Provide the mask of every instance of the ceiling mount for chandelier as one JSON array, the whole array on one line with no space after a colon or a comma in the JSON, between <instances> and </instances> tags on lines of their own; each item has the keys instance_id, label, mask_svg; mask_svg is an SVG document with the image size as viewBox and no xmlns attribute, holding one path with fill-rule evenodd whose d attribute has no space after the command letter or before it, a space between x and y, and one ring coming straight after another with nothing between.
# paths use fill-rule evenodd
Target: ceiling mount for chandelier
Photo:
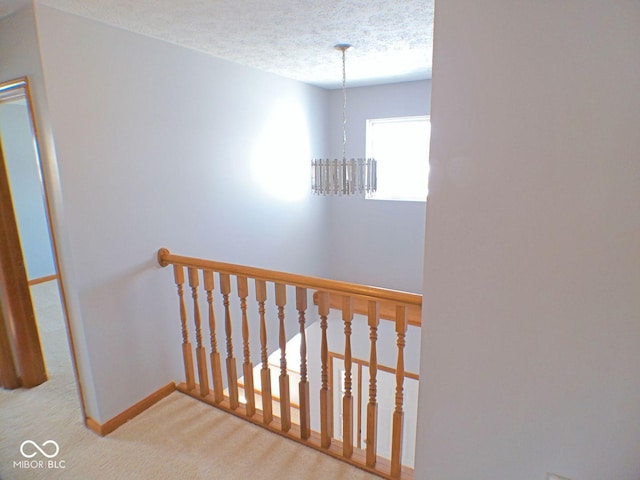
<instances>
[{"instance_id":1,"label":"ceiling mount for chandelier","mask_svg":"<svg viewBox=\"0 0 640 480\"><path fill-rule=\"evenodd\" d=\"M376 170L376 160L371 158L346 159L346 111L347 103L346 80L346 51L352 46L348 44L337 44L334 48L342 52L342 81L343 103L343 140L342 159L312 159L312 193L320 195L351 195L375 192L377 187Z\"/></svg>"}]
</instances>

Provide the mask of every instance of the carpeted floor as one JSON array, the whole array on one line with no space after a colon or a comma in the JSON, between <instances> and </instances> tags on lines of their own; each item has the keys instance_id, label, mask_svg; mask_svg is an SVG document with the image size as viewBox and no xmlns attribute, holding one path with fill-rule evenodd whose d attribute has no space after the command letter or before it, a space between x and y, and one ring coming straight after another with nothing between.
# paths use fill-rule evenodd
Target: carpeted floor
<instances>
[{"instance_id":1,"label":"carpeted floor","mask_svg":"<svg viewBox=\"0 0 640 480\"><path fill-rule=\"evenodd\" d=\"M257 427L176 392L103 439L84 428L72 372L66 335L59 302L56 281L32 286L32 291L50 380L34 389L0 390L0 480L24 479L107 480L163 479L256 480L263 479L356 480L373 479L377 477ZM19 468L14 462L25 461L19 447L26 440L31 440L40 446L49 439L59 444L59 452L50 465L47 459L38 453L31 461L43 460L42 468ZM26 444L25 454L37 453L31 444ZM51 453L50 443L44 450Z\"/></svg>"}]
</instances>

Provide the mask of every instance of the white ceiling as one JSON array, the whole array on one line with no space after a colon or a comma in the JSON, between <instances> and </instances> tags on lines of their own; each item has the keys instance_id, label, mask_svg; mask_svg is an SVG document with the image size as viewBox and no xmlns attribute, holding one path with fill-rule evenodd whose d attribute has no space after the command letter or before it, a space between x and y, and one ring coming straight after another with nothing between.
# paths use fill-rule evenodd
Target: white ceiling
<instances>
[{"instance_id":1,"label":"white ceiling","mask_svg":"<svg viewBox=\"0 0 640 480\"><path fill-rule=\"evenodd\" d=\"M433 15L433 0L124 0L36 0L40 3L128 30L182 45L242 64L327 88L335 88L341 85L341 54L332 47L339 43L350 43L354 47L347 52L347 80L349 86L366 85L431 78ZM17 0L0 0L0 13L4 4L13 3Z\"/></svg>"}]
</instances>

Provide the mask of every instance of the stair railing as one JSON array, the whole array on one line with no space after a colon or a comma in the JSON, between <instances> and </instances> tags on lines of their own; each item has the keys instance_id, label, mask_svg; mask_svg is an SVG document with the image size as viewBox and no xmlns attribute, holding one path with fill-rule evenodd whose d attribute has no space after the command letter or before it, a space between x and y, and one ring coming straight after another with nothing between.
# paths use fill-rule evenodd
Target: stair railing
<instances>
[{"instance_id":1,"label":"stair railing","mask_svg":"<svg viewBox=\"0 0 640 480\"><path fill-rule=\"evenodd\" d=\"M404 409L405 349L408 325L420 326L422 296L411 293L177 255L162 247L157 256L159 264L164 267L171 265L177 290L182 341L182 351L185 380L178 384L178 391L385 478L413 478L412 466L402 464ZM377 388L378 338L380 319L395 322L395 344L396 352L394 405L391 430L391 451L390 460L377 454L378 420L378 392ZM344 333L344 376L342 404L342 441L333 437L333 392L329 380L329 353L327 331L331 309L341 311ZM353 342L369 342L369 376L365 449L358 449L354 435L354 394L352 390L352 346ZM287 364L287 341L292 332L287 332L286 311L288 293L293 296L300 338L300 373L297 391L299 406L299 424L291 421L291 388ZM269 346L267 335L269 323L277 321L280 354L279 400L273 399L271 371L268 364ZM308 362L320 361L319 412L312 412ZM315 321L319 322L321 333L320 359L307 358L307 327ZM238 384L237 360L235 356L232 315L239 314L242 340L242 388ZM254 366L250 345L250 332L259 329L260 394L256 393L254 386ZM352 338L353 322L364 317L369 329L369 338ZM217 336L217 317L224 317L225 342L219 342ZM193 324L189 321L186 288L191 290ZM248 305L251 292L254 296L256 316L250 320ZM224 378L219 344L225 345ZM319 432L311 430L312 417L319 419ZM268 307L272 308L276 318L267 318ZM316 313L308 308L309 299L317 308ZM232 306L233 290L239 301ZM222 307L214 301L216 296L222 299ZM200 296L201 279L205 296ZM195 336L195 363L192 341ZM202 316L202 309L206 310L206 323ZM205 345L207 332L210 345Z\"/></svg>"}]
</instances>

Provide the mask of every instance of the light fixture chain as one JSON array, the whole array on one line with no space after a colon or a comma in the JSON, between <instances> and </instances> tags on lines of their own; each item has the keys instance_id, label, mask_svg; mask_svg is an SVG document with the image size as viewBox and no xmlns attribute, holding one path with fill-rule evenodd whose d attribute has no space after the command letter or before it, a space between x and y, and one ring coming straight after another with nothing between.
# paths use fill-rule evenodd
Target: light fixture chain
<instances>
[{"instance_id":1,"label":"light fixture chain","mask_svg":"<svg viewBox=\"0 0 640 480\"><path fill-rule=\"evenodd\" d=\"M342 79L343 101L343 154L342 156L343 160L346 160L346 141L347 137L346 130L346 116L347 104L346 81L346 48L342 50Z\"/></svg>"}]
</instances>

